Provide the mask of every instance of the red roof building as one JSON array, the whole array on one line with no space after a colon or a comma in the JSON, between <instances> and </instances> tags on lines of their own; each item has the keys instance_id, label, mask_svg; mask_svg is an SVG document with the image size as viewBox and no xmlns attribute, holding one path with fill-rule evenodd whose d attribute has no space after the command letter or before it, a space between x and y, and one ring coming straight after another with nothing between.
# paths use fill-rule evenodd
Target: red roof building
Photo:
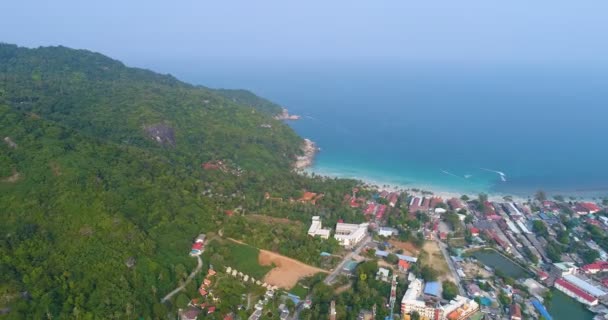
<instances>
[{"instance_id":1,"label":"red roof building","mask_svg":"<svg viewBox=\"0 0 608 320\"><path fill-rule=\"evenodd\" d=\"M448 200L448 205L449 205L451 209L456 211L460 209L463 209L464 207L460 199L456 198L452 198Z\"/></svg>"},{"instance_id":2,"label":"red roof building","mask_svg":"<svg viewBox=\"0 0 608 320\"><path fill-rule=\"evenodd\" d=\"M593 263L585 265L581 268L582 271L586 273L593 274L600 272L604 272L608 271L608 262L604 261L598 261Z\"/></svg>"},{"instance_id":3,"label":"red roof building","mask_svg":"<svg viewBox=\"0 0 608 320\"><path fill-rule=\"evenodd\" d=\"M370 203L364 211L364 215L369 215L373 214L376 208L376 205L374 203Z\"/></svg>"},{"instance_id":4,"label":"red roof building","mask_svg":"<svg viewBox=\"0 0 608 320\"><path fill-rule=\"evenodd\" d=\"M204 243L200 242L196 242L192 245L191 249L194 250L201 250L203 247Z\"/></svg>"},{"instance_id":5,"label":"red roof building","mask_svg":"<svg viewBox=\"0 0 608 320\"><path fill-rule=\"evenodd\" d=\"M410 265L409 264L407 261L403 260L399 260L398 265L399 270L401 271L405 271L409 270Z\"/></svg>"},{"instance_id":6,"label":"red roof building","mask_svg":"<svg viewBox=\"0 0 608 320\"><path fill-rule=\"evenodd\" d=\"M441 203L443 203L443 199L440 197L434 197L430 199L430 208L434 208Z\"/></svg>"},{"instance_id":7,"label":"red roof building","mask_svg":"<svg viewBox=\"0 0 608 320\"><path fill-rule=\"evenodd\" d=\"M472 236L478 236L479 234L479 229L474 227L471 227L470 230Z\"/></svg>"},{"instance_id":8,"label":"red roof building","mask_svg":"<svg viewBox=\"0 0 608 320\"><path fill-rule=\"evenodd\" d=\"M511 320L521 320L522 318L521 310L519 305L515 303L511 305L510 310L510 314Z\"/></svg>"},{"instance_id":9,"label":"red roof building","mask_svg":"<svg viewBox=\"0 0 608 320\"><path fill-rule=\"evenodd\" d=\"M207 313L210 314L215 312L216 308L215 306L212 306L207 309L208 310Z\"/></svg>"},{"instance_id":10,"label":"red roof building","mask_svg":"<svg viewBox=\"0 0 608 320\"><path fill-rule=\"evenodd\" d=\"M589 214L593 214L600 211L601 210L595 203L587 202L581 202L583 203L578 203L576 207L576 212L580 214L582 213L580 212L585 212Z\"/></svg>"},{"instance_id":11,"label":"red roof building","mask_svg":"<svg viewBox=\"0 0 608 320\"><path fill-rule=\"evenodd\" d=\"M564 289L575 295L579 298L578 300L582 299L583 300L590 304L594 304L594 302L597 303L597 299L592 296L576 286L561 278L560 278L555 281L556 288L561 289L559 288Z\"/></svg>"},{"instance_id":12,"label":"red roof building","mask_svg":"<svg viewBox=\"0 0 608 320\"><path fill-rule=\"evenodd\" d=\"M234 211L230 210L225 210L225 215L230 217L234 215Z\"/></svg>"}]
</instances>

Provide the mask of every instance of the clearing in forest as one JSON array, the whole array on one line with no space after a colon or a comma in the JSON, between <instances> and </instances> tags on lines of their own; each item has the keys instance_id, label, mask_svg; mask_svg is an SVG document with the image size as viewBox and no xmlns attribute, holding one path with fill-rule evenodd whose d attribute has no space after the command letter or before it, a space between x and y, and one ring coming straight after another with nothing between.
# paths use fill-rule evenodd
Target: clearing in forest
<instances>
[{"instance_id":1,"label":"clearing in forest","mask_svg":"<svg viewBox=\"0 0 608 320\"><path fill-rule=\"evenodd\" d=\"M300 279L313 275L320 272L327 273L327 271L322 269L311 266L297 260L283 256L273 252L265 250L260 250L259 257L259 264L265 266L273 265L275 267L267 273L264 278L264 282L285 289L290 289L295 286Z\"/></svg>"},{"instance_id":2,"label":"clearing in forest","mask_svg":"<svg viewBox=\"0 0 608 320\"><path fill-rule=\"evenodd\" d=\"M420 257L420 265L422 266L426 265L437 271L440 279L444 279L454 281L446 261L436 241L426 241L423 246L423 250L427 253Z\"/></svg>"}]
</instances>

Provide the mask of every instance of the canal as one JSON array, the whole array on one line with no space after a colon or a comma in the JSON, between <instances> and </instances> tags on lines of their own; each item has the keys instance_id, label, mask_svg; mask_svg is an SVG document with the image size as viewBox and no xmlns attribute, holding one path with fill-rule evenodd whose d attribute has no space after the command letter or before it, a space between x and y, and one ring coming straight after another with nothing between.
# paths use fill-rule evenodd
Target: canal
<instances>
[{"instance_id":1,"label":"canal","mask_svg":"<svg viewBox=\"0 0 608 320\"><path fill-rule=\"evenodd\" d=\"M516 279L527 277L531 275L528 271L510 260L495 250L493 249L485 249L483 250L476 251L471 254L477 259L477 260L486 265L492 268L501 272L505 275L510 277Z\"/></svg>"},{"instance_id":2,"label":"canal","mask_svg":"<svg viewBox=\"0 0 608 320\"><path fill-rule=\"evenodd\" d=\"M569 297L563 293L555 289L552 289L552 298L550 303L546 303L545 306L554 320L589 320L593 319L594 315L593 313L586 309L584 305Z\"/></svg>"}]
</instances>

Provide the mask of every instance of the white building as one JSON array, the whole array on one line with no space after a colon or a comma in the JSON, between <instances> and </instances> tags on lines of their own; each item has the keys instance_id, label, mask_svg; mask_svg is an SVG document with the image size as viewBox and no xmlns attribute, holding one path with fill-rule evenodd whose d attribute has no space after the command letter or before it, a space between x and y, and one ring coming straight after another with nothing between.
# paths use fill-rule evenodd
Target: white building
<instances>
[{"instance_id":1,"label":"white building","mask_svg":"<svg viewBox=\"0 0 608 320\"><path fill-rule=\"evenodd\" d=\"M328 239L330 235L330 229L326 228L322 228L322 225L321 220L319 216L313 216L311 225L308 231L308 235L313 236L311 237L319 236L324 239Z\"/></svg>"},{"instance_id":2,"label":"white building","mask_svg":"<svg viewBox=\"0 0 608 320\"><path fill-rule=\"evenodd\" d=\"M479 310L479 305L474 301L470 299L458 295L448 304L437 308L441 319L450 319L459 320L468 319L472 315Z\"/></svg>"},{"instance_id":3,"label":"white building","mask_svg":"<svg viewBox=\"0 0 608 320\"><path fill-rule=\"evenodd\" d=\"M413 279L415 280L411 281L406 292L403 297L401 303L401 314L404 315L413 313L415 311L420 315L422 319L435 319L435 308L432 306L428 306L424 301L417 299L422 295L423 285L422 280L418 279Z\"/></svg>"},{"instance_id":4,"label":"white building","mask_svg":"<svg viewBox=\"0 0 608 320\"><path fill-rule=\"evenodd\" d=\"M355 245L365 238L367 231L369 223L355 224L341 223L337 223L334 238L339 241L340 245L347 247L350 247Z\"/></svg>"},{"instance_id":5,"label":"white building","mask_svg":"<svg viewBox=\"0 0 608 320\"><path fill-rule=\"evenodd\" d=\"M399 233L397 229L389 227L382 227L378 230L378 234L379 236L390 237L394 235L396 236Z\"/></svg>"}]
</instances>

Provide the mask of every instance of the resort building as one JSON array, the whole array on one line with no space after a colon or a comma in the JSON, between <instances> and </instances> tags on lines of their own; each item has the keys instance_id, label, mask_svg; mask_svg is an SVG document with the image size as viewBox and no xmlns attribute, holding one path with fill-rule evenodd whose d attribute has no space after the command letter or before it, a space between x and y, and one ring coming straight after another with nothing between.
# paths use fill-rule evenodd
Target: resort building
<instances>
[{"instance_id":1,"label":"resort building","mask_svg":"<svg viewBox=\"0 0 608 320\"><path fill-rule=\"evenodd\" d=\"M365 238L369 224L367 223L358 224L338 223L336 227L334 238L343 246L347 247L351 247L355 245Z\"/></svg>"},{"instance_id":2,"label":"resort building","mask_svg":"<svg viewBox=\"0 0 608 320\"><path fill-rule=\"evenodd\" d=\"M319 216L313 216L311 225L308 231L308 235L313 236L311 237L319 236L324 239L328 239L330 235L331 230L327 228L322 228L322 224L321 220Z\"/></svg>"},{"instance_id":3,"label":"resort building","mask_svg":"<svg viewBox=\"0 0 608 320\"><path fill-rule=\"evenodd\" d=\"M462 296L458 295L448 304L437 309L441 320L462 320L467 319L479 310L479 305L475 301Z\"/></svg>"}]
</instances>

